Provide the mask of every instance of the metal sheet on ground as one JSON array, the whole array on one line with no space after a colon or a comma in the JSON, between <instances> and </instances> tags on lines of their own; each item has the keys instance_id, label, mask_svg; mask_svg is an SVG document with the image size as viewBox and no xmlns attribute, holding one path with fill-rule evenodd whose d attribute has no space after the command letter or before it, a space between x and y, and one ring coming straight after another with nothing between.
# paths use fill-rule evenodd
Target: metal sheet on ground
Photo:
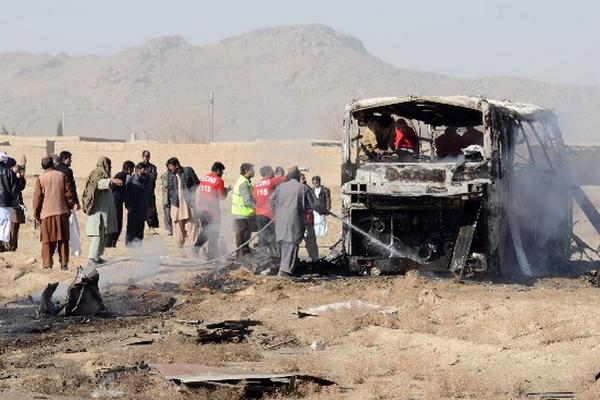
<instances>
[{"instance_id":1,"label":"metal sheet on ground","mask_svg":"<svg viewBox=\"0 0 600 400\"><path fill-rule=\"evenodd\" d=\"M195 364L173 363L175 364L150 364L150 367L169 380L175 380L185 384L204 383L223 381L238 381L251 380L304 378L325 385L331 385L335 382L322 378L294 373L264 373L233 368L214 367Z\"/></svg>"}]
</instances>

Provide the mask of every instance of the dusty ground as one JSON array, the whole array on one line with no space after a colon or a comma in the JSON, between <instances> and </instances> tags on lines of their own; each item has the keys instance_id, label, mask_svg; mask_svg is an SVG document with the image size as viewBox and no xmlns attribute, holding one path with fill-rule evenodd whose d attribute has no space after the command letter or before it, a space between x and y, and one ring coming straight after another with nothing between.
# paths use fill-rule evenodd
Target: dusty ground
<instances>
[{"instance_id":1,"label":"dusty ground","mask_svg":"<svg viewBox=\"0 0 600 400\"><path fill-rule=\"evenodd\" d=\"M600 367L599 322L595 319L598 290L577 279L547 279L530 287L493 283L463 283L419 277L415 274L390 278L344 279L335 281L300 283L257 277L238 269L232 274L252 281L248 288L233 294L204 290L177 292L179 303L172 312L137 318L76 320L39 334L29 334L5 340L2 346L1 388L85 398L98 386L93 373L102 368L140 362L188 362L218 366L233 365L255 370L283 372L300 371L326 377L337 382L339 386L307 394L307 398L422 398L518 398L531 391L575 390L584 398L599 398L600 386L591 379ZM174 331L174 321L180 319L203 319L209 321L248 318L264 321L244 343L198 345L191 339ZM319 317L298 318L294 313L298 308L358 298L396 307L398 314L341 312ZM154 377L139 376L114 383L111 387L126 391L129 398L186 398L186 394ZM126 337L154 332L156 340L152 345L126 346L121 343ZM263 334L272 336L274 341L297 340L274 351L264 348L260 339ZM326 351L312 352L309 345L315 340L326 341ZM209 394L202 392L196 398L210 398ZM216 398L230 398L228 393Z\"/></svg>"},{"instance_id":2,"label":"dusty ground","mask_svg":"<svg viewBox=\"0 0 600 400\"><path fill-rule=\"evenodd\" d=\"M528 285L482 281L459 282L410 274L401 277L349 278L327 281L294 282L268 277L257 277L242 269L231 272L231 279L245 281L242 289L232 294L194 284L193 277L208 270L188 265L191 259L174 251L170 240L163 235L150 239L142 251L128 254L121 249L109 250L107 259L144 256L182 264L178 266L125 262L104 268L117 285L103 288L108 308L123 318L75 318L60 322L33 319L34 306L25 297L40 291L49 281L70 281L75 272L41 271L39 264L37 235L29 223L23 230L21 250L15 254L3 254L0 269L0 399L85 399L101 386L95 374L103 368L141 363L181 362L278 372L298 371L331 379L338 384L327 388L304 384L292 394L279 394L277 398L342 399L511 399L526 398L528 392L576 391L580 399L600 399L600 383L594 383L594 376L600 369L600 321L595 317L600 290L580 278L547 278ZM185 390L154 375L137 374L110 382L109 389L120 390L130 399L239 398L237 390ZM244 343L197 345L194 340L175 331L176 319L214 321L247 318L263 321ZM325 316L300 318L294 312L303 307L359 299L397 308L397 313L334 312ZM146 293L176 297L177 303L167 312L118 307L122 298L147 298ZM127 347L124 340L135 335L152 334L153 344ZM182 282L164 292L147 292L152 282ZM22 332L1 332L15 315L21 316ZM327 343L324 351L311 351L310 344L317 339ZM128 279L134 279L139 289L126 290ZM323 243L335 241L334 233ZM271 345L286 341L281 347ZM266 346L263 337L270 337Z\"/></svg>"}]
</instances>

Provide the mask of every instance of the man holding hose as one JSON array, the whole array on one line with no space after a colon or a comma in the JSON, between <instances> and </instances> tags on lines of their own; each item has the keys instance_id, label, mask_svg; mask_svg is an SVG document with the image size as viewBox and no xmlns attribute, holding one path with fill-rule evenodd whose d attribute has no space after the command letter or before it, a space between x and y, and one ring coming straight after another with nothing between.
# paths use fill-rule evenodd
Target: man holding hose
<instances>
[{"instance_id":1,"label":"man holding hose","mask_svg":"<svg viewBox=\"0 0 600 400\"><path fill-rule=\"evenodd\" d=\"M279 276L289 276L294 274L295 265L297 260L299 244L304 239L305 223L305 215L307 211L313 210L324 215L328 215L328 210L322 208L317 199L313 191L306 185L300 183L300 179L301 173L297 167L293 167L288 170L288 181L281 184L276 188L271 198L271 205L273 209L276 223L275 224L276 239L279 245L280 255L280 263Z\"/></svg>"}]
</instances>

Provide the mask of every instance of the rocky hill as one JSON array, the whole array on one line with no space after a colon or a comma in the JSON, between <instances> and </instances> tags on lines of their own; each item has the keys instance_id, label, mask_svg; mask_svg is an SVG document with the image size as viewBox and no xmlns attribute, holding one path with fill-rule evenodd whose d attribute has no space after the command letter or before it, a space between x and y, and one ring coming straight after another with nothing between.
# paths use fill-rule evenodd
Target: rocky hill
<instances>
[{"instance_id":1,"label":"rocky hill","mask_svg":"<svg viewBox=\"0 0 600 400\"><path fill-rule=\"evenodd\" d=\"M55 133L62 113L66 116L65 134L128 138L133 131L141 137L175 139L205 138L208 130L208 97L211 90L215 91L215 131L217 139L232 140L277 137L282 138L323 137L330 134L340 118L344 104L354 98L411 94L468 94L538 103L557 109L567 138L571 141L599 141L600 134L600 88L551 84L507 77L497 77L473 80L452 78L443 75L396 68L371 55L358 39L338 33L326 26L309 25L261 29L208 46L196 47L179 37L160 37L110 56L73 57L63 54L54 55L21 53L0 53L0 124L20 135L46 135Z\"/></svg>"}]
</instances>

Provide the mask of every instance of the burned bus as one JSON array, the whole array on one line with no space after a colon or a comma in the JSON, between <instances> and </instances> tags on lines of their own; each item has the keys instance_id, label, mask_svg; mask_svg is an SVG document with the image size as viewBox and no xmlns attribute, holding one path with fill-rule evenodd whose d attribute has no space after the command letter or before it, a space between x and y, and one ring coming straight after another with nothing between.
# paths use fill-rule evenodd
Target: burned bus
<instances>
[{"instance_id":1,"label":"burned bus","mask_svg":"<svg viewBox=\"0 0 600 400\"><path fill-rule=\"evenodd\" d=\"M485 271L501 274L541 275L562 268L569 258L572 223L571 188L563 140L556 115L549 109L534 105L463 96L442 97L396 97L359 100L347 105L344 116L342 147L342 209L345 222L342 234L343 255L351 270L363 274L397 273L412 269L451 272L461 277ZM412 137L407 147L399 143L408 131Z\"/></svg>"}]
</instances>

